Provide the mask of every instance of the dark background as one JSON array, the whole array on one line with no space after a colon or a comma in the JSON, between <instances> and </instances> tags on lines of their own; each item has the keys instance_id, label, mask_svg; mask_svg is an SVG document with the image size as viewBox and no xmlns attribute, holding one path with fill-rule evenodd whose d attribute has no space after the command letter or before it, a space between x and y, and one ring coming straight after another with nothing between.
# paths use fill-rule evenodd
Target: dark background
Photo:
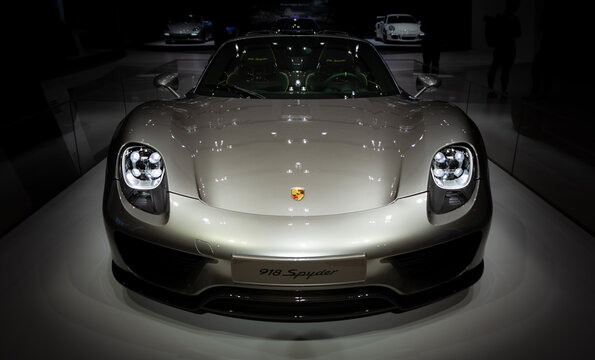
<instances>
[{"instance_id":1,"label":"dark background","mask_svg":"<svg viewBox=\"0 0 595 360\"><path fill-rule=\"evenodd\" d=\"M449 22L449 32L457 35L452 37L456 47L470 47L471 0L426 0L403 2L385 1L373 2L373 6L367 3L356 3L339 0L316 1L311 0L269 1L205 1L201 2L182 0L165 1L161 0L135 0L119 1L115 0L97 1L63 0L64 18L67 26L71 29L86 29L89 41L105 46L138 44L160 38L168 18L173 13L191 11L217 23L239 26L241 34L254 29L268 28L266 21L272 22L276 18L287 14L288 8L295 14L312 17L319 21L324 28L346 31L357 36L372 36L376 16L391 13L409 13L422 19L427 13L441 13Z\"/></svg>"},{"instance_id":2,"label":"dark background","mask_svg":"<svg viewBox=\"0 0 595 360\"><path fill-rule=\"evenodd\" d=\"M428 0L401 2L387 1L368 3L355 3L337 0L239 1L135 0L39 0L32 2L22 1L11 5L9 24L13 49L17 50L19 64L34 62L37 71L41 71L45 77L63 69L67 62L71 68L76 58L81 55L81 48L88 54L94 50L123 50L161 39L168 20L173 14L191 12L213 22L215 27L235 26L241 34L254 30L268 29L275 19L290 13L315 18L324 29L339 30L360 37L373 37L376 16L391 13L409 13L422 20L431 14L440 14L448 23L448 49L463 50L471 48L471 0Z\"/></svg>"},{"instance_id":3,"label":"dark background","mask_svg":"<svg viewBox=\"0 0 595 360\"><path fill-rule=\"evenodd\" d=\"M10 84L26 90L23 80L44 79L76 70L81 66L88 66L91 59L102 61L107 56L123 56L126 50L162 39L167 20L175 13L190 11L212 21L216 29L234 26L240 35L249 31L269 28L274 20L289 13L313 17L326 29L345 31L359 37L373 37L376 16L391 13L410 13L422 21L432 16L442 21L444 50L475 50L483 39L481 19L488 12L503 11L507 0L447 0L367 1L349 2L341 0L236 1L142 0L35 0L8 2L3 5L5 32L8 41L3 50L10 69L8 77L16 76ZM583 42L589 22L589 12L580 2L544 0L519 0L540 13L529 17L528 22L522 24L524 33L518 51L520 55L533 56L542 40L550 45L552 62L559 61L576 69L588 70L590 65L589 44ZM217 38L217 43L226 39Z\"/></svg>"}]
</instances>

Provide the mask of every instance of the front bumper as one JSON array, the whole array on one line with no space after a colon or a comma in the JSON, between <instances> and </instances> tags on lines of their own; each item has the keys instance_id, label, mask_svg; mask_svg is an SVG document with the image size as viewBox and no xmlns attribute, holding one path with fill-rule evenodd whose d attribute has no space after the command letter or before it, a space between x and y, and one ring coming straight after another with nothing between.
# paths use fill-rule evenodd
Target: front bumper
<instances>
[{"instance_id":1,"label":"front bumper","mask_svg":"<svg viewBox=\"0 0 595 360\"><path fill-rule=\"evenodd\" d=\"M462 207L442 215L429 214L427 207L427 192L400 199L384 207L357 213L310 217L265 216L239 213L210 207L198 200L169 192L170 209L168 214L162 216L152 215L134 208L122 197L117 179L107 185L104 200L104 218L113 255L114 275L123 284L134 291L187 310L275 320L318 320L351 317L386 311L404 311L443 297L469 286L481 276L485 243L491 218L491 197L488 183L479 180L470 201ZM366 280L355 284L290 286L256 284L240 284L233 281L231 265L233 255L292 258L330 257L356 254L365 254Z\"/></svg>"},{"instance_id":2,"label":"front bumper","mask_svg":"<svg viewBox=\"0 0 595 360\"><path fill-rule=\"evenodd\" d=\"M420 43L423 39L422 35L418 34L408 34L392 33L388 38L388 40L393 41L407 43Z\"/></svg>"},{"instance_id":3,"label":"front bumper","mask_svg":"<svg viewBox=\"0 0 595 360\"><path fill-rule=\"evenodd\" d=\"M400 295L389 289L381 286L367 286L325 290L272 290L227 286L213 287L195 296L185 295L169 291L145 281L113 264L113 274L121 284L138 293L161 302L195 313L210 313L257 320L276 321L299 321L304 322L338 320L372 315L387 312L405 312L431 303L447 297L467 288L476 282L482 275L484 264L481 263L453 280L428 290L412 295Z\"/></svg>"},{"instance_id":4,"label":"front bumper","mask_svg":"<svg viewBox=\"0 0 595 360\"><path fill-rule=\"evenodd\" d=\"M168 33L164 34L165 41L169 43L180 42L202 42L206 41L205 36L202 32L198 33Z\"/></svg>"}]
</instances>

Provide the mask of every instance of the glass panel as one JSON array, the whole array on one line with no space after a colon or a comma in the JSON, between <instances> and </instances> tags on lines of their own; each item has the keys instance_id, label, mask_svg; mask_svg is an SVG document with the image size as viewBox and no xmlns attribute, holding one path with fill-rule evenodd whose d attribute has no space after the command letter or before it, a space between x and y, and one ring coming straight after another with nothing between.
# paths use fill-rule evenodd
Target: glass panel
<instances>
[{"instance_id":1,"label":"glass panel","mask_svg":"<svg viewBox=\"0 0 595 360\"><path fill-rule=\"evenodd\" d=\"M516 149L516 156L512 174L560 210L590 231L595 232L594 212L595 194L592 190L595 177L595 152L593 148L593 131L589 128L592 115L580 114L579 108L551 106L546 99L528 99L519 100L517 105L518 141Z\"/></svg>"},{"instance_id":2,"label":"glass panel","mask_svg":"<svg viewBox=\"0 0 595 360\"><path fill-rule=\"evenodd\" d=\"M469 100L467 106L467 113L474 121L481 131L486 147L490 159L508 172L512 172L513 168L517 135L513 121L512 112L513 108L509 102L493 96L487 87L483 87L469 82L470 90Z\"/></svg>"}]
</instances>

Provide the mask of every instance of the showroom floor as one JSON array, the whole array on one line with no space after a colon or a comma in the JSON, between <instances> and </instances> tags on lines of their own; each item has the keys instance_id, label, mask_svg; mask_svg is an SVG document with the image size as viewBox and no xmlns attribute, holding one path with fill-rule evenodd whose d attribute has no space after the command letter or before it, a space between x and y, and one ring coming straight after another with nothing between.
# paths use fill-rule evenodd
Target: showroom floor
<instances>
[{"instance_id":1,"label":"showroom floor","mask_svg":"<svg viewBox=\"0 0 595 360\"><path fill-rule=\"evenodd\" d=\"M595 293L590 273L595 252L594 238L492 162L490 170L494 203L494 214L485 257L486 269L480 281L467 291L426 307L403 314L386 314L351 320L315 323L272 323L189 313L156 303L126 290L113 279L110 268L111 257L103 224L101 209L105 164L105 159L0 240L0 288L4 291L0 301L0 359L74 358L95 359L384 359L534 359L587 358L592 351ZM473 58L444 54L445 69L485 63L490 59L480 54ZM180 54L163 53L149 59L145 53L135 53L126 61L133 63L162 64L177 58Z\"/></svg>"},{"instance_id":2,"label":"showroom floor","mask_svg":"<svg viewBox=\"0 0 595 360\"><path fill-rule=\"evenodd\" d=\"M536 359L583 358L592 351L594 313L591 309L595 299L590 271L595 253L594 239L496 166L490 167L494 202L494 216L485 257L486 267L483 277L470 290L424 308L402 314L386 314L351 320L316 323L272 323L189 313L156 303L128 291L114 281L110 271L110 254L102 222L101 201L105 164L104 160L0 241L0 282L3 292L0 302L1 331L0 359L64 358L108 359L362 359Z\"/></svg>"}]
</instances>

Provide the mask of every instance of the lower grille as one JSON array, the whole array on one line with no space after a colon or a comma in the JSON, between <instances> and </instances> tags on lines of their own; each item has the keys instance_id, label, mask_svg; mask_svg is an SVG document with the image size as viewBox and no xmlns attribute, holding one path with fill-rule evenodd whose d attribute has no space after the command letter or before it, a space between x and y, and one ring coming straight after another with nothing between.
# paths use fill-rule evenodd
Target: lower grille
<instances>
[{"instance_id":1,"label":"lower grille","mask_svg":"<svg viewBox=\"0 0 595 360\"><path fill-rule=\"evenodd\" d=\"M347 288L345 289L318 291L277 291L228 287L212 289L204 294L204 303L200 306L205 311L220 314L246 318L284 321L288 320L297 321L311 321L350 318L391 311L397 308L396 295L391 290L380 287Z\"/></svg>"},{"instance_id":2,"label":"lower grille","mask_svg":"<svg viewBox=\"0 0 595 360\"><path fill-rule=\"evenodd\" d=\"M188 294L196 293L199 289L198 279L199 275L205 264L212 260L196 255L187 253L156 245L127 235L116 231L114 237L116 245L123 259L130 269L139 277L153 284L170 289L177 292Z\"/></svg>"},{"instance_id":3,"label":"lower grille","mask_svg":"<svg viewBox=\"0 0 595 360\"><path fill-rule=\"evenodd\" d=\"M473 260L479 249L482 237L481 232L476 232L448 242L417 251L391 257L387 259L395 268L399 276L399 280L400 284L399 288L406 292L416 292L443 282L453 279L467 269Z\"/></svg>"}]
</instances>

